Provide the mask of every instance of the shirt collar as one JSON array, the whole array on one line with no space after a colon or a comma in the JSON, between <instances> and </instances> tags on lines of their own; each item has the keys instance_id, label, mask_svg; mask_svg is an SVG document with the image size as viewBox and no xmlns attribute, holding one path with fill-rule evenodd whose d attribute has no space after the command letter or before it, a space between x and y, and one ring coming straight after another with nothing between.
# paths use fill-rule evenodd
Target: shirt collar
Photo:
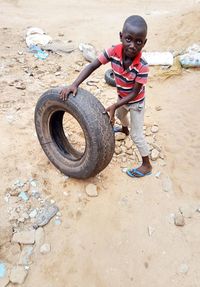
<instances>
[{"instance_id":1,"label":"shirt collar","mask_svg":"<svg viewBox=\"0 0 200 287\"><path fill-rule=\"evenodd\" d=\"M117 55L120 59L122 62L122 48L123 50L122 44L117 45L115 46L115 50ZM140 63L140 59L142 55L142 54L140 51L133 61L131 65L132 66L138 65Z\"/></svg>"}]
</instances>

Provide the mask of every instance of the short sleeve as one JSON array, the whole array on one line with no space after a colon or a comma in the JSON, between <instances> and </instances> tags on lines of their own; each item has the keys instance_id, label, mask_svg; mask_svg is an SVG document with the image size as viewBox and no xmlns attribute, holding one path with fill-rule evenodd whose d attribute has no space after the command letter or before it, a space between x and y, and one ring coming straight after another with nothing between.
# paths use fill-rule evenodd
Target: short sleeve
<instances>
[{"instance_id":1,"label":"short sleeve","mask_svg":"<svg viewBox=\"0 0 200 287\"><path fill-rule=\"evenodd\" d=\"M105 49L98 57L98 59L101 63L102 64L108 64L106 63L110 62L112 54L113 56L114 51L114 47L110 47L112 48Z\"/></svg>"},{"instance_id":2,"label":"short sleeve","mask_svg":"<svg viewBox=\"0 0 200 287\"><path fill-rule=\"evenodd\" d=\"M135 81L136 82L143 84L146 84L147 83L149 68L147 63L146 65L144 65L140 68L136 78Z\"/></svg>"}]
</instances>

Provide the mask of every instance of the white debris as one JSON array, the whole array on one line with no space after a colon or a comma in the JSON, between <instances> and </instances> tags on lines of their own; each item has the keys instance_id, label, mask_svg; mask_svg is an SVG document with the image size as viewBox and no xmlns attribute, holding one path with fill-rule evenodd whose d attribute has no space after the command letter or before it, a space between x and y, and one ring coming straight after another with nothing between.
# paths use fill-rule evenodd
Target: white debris
<instances>
[{"instance_id":1,"label":"white debris","mask_svg":"<svg viewBox=\"0 0 200 287\"><path fill-rule=\"evenodd\" d=\"M91 197L95 197L98 196L97 186L94 184L88 184L85 189L87 195Z\"/></svg>"}]
</instances>

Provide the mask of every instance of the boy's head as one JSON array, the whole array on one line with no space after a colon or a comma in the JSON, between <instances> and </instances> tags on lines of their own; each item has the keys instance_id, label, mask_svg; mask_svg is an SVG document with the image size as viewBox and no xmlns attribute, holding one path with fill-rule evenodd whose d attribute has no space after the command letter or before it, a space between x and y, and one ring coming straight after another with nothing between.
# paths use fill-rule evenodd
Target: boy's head
<instances>
[{"instance_id":1,"label":"boy's head","mask_svg":"<svg viewBox=\"0 0 200 287\"><path fill-rule=\"evenodd\" d=\"M120 32L120 39L122 43L123 47L123 55L128 58L133 59L134 59L136 55L140 52L146 43L147 39L146 40L147 32L147 25L145 21L142 17L137 15L133 15L133 16L128 17L125 21L122 32Z\"/></svg>"}]
</instances>

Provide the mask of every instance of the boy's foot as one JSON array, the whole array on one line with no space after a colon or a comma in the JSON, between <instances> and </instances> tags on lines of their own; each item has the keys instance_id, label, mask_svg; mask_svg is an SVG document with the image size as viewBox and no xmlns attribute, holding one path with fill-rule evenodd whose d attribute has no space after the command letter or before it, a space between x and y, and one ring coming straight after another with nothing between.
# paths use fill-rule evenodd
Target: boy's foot
<instances>
[{"instance_id":1,"label":"boy's foot","mask_svg":"<svg viewBox=\"0 0 200 287\"><path fill-rule=\"evenodd\" d=\"M147 175L150 175L151 173L152 167L150 166L146 167L148 166L143 166L143 165L137 168L129 169L128 169L126 173L131 177L143 177Z\"/></svg>"},{"instance_id":2,"label":"boy's foot","mask_svg":"<svg viewBox=\"0 0 200 287\"><path fill-rule=\"evenodd\" d=\"M121 132L127 135L128 136L129 135L129 131L128 127L121 126L123 127L117 126L115 125L113 128L114 133Z\"/></svg>"}]
</instances>

